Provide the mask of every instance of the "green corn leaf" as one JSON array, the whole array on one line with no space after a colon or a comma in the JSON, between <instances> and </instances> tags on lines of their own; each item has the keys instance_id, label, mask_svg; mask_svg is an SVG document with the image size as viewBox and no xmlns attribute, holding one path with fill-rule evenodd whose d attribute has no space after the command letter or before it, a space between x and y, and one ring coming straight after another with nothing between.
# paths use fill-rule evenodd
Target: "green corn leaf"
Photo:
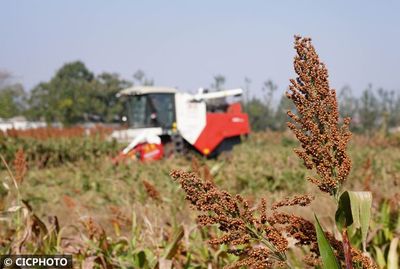
<instances>
[{"instance_id":1,"label":"green corn leaf","mask_svg":"<svg viewBox=\"0 0 400 269\"><path fill-rule=\"evenodd\" d=\"M398 247L399 240L398 236L391 241L389 249L387 267L389 269L398 269L399 267L399 255L397 251Z\"/></svg>"},{"instance_id":2,"label":"green corn leaf","mask_svg":"<svg viewBox=\"0 0 400 269\"><path fill-rule=\"evenodd\" d=\"M316 215L315 214L316 226L316 231L317 239L319 250L322 260L324 269L339 269L341 268L335 256L331 246L325 235L325 234L322 228Z\"/></svg>"}]
</instances>

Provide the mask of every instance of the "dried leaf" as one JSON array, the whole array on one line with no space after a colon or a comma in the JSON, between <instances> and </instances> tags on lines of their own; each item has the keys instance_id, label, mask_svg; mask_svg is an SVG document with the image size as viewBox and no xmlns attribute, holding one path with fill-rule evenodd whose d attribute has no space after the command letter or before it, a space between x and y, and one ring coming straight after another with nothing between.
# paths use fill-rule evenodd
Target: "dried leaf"
<instances>
[{"instance_id":1,"label":"dried leaf","mask_svg":"<svg viewBox=\"0 0 400 269\"><path fill-rule=\"evenodd\" d=\"M159 261L159 269L171 269L172 267L172 260L164 259L165 258L160 258Z\"/></svg>"},{"instance_id":2,"label":"dried leaf","mask_svg":"<svg viewBox=\"0 0 400 269\"><path fill-rule=\"evenodd\" d=\"M390 269L398 269L399 267L399 252L397 251L398 247L399 240L398 236L391 241L389 249L388 258L387 268Z\"/></svg>"}]
</instances>

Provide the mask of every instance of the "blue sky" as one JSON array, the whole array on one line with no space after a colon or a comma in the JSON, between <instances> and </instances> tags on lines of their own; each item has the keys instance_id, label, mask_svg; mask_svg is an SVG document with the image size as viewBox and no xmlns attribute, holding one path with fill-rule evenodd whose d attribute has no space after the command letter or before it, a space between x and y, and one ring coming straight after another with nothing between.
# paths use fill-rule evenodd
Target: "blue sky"
<instances>
[{"instance_id":1,"label":"blue sky","mask_svg":"<svg viewBox=\"0 0 400 269\"><path fill-rule=\"evenodd\" d=\"M245 77L252 78L252 92L258 92L264 80L271 79L276 82L282 92L287 86L289 78L294 76L292 65L293 55L293 34L299 34L312 37L320 56L329 68L331 85L338 89L347 83L358 93L370 83L376 86L400 91L400 1L313 1L309 0L285 1L121 1L71 1L33 0L29 1L3 0L0 4L0 68L10 71L28 90L41 81L47 81L63 63L80 59L95 73L106 71L118 73L128 80L137 69L141 69L154 79L157 85L174 86L187 90L194 90L200 87L209 86L214 75L221 74L227 77L227 87L243 86Z\"/></svg>"}]
</instances>

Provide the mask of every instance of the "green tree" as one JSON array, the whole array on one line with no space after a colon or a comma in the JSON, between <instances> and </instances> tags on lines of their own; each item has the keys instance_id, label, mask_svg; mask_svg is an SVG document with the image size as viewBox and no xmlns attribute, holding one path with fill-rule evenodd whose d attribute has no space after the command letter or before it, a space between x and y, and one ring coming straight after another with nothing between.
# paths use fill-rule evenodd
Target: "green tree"
<instances>
[{"instance_id":1,"label":"green tree","mask_svg":"<svg viewBox=\"0 0 400 269\"><path fill-rule=\"evenodd\" d=\"M377 129L379 125L380 108L378 100L372 89L371 83L363 92L359 100L358 119L360 126L361 130L365 132L370 133Z\"/></svg>"},{"instance_id":2,"label":"green tree","mask_svg":"<svg viewBox=\"0 0 400 269\"><path fill-rule=\"evenodd\" d=\"M95 84L93 72L92 74L81 61L76 61L71 63L67 63L58 70L53 78L48 82L39 84L32 90L29 102L30 106L30 115L34 118L40 117L49 122L58 121L68 125L84 121L91 112L92 107L89 105L91 102L91 93Z\"/></svg>"},{"instance_id":3,"label":"green tree","mask_svg":"<svg viewBox=\"0 0 400 269\"><path fill-rule=\"evenodd\" d=\"M272 80L268 80L263 83L262 92L263 94L261 98L254 96L244 104L245 110L248 114L250 123L252 129L256 131L262 131L268 129L276 130L275 111L273 105L273 99L274 93L278 87ZM248 83L245 84L248 85Z\"/></svg>"},{"instance_id":4,"label":"green tree","mask_svg":"<svg viewBox=\"0 0 400 269\"><path fill-rule=\"evenodd\" d=\"M30 95L28 102L29 107L26 113L26 118L33 120L44 119L49 122L55 121L58 116L56 110L52 109L52 99L56 100L55 96L51 95L49 83L40 83L31 90Z\"/></svg>"},{"instance_id":5,"label":"green tree","mask_svg":"<svg viewBox=\"0 0 400 269\"><path fill-rule=\"evenodd\" d=\"M287 114L288 110L295 111L295 107L293 103L290 99L287 98L285 94L283 94L276 109L275 114L274 121L275 121L274 125L274 129L280 131L282 131L286 130L287 126L288 118Z\"/></svg>"},{"instance_id":6,"label":"green tree","mask_svg":"<svg viewBox=\"0 0 400 269\"><path fill-rule=\"evenodd\" d=\"M122 89L130 87L132 83L128 81L120 79L118 74L104 72L96 77L95 87L93 87L91 95L94 98L91 98L91 111L92 115L98 117L102 121L107 122L111 122L115 120L117 116L120 116L123 110L123 106L121 101L117 97L117 93Z\"/></svg>"},{"instance_id":7,"label":"green tree","mask_svg":"<svg viewBox=\"0 0 400 269\"><path fill-rule=\"evenodd\" d=\"M224 87L226 80L225 76L221 75L217 75L215 76L214 77L214 81L211 85L211 89L215 90L216 91L220 91L224 89Z\"/></svg>"},{"instance_id":8,"label":"green tree","mask_svg":"<svg viewBox=\"0 0 400 269\"><path fill-rule=\"evenodd\" d=\"M262 89L264 102L266 109L266 113L265 117L266 123L267 128L270 129L274 130L275 128L276 123L275 116L275 109L273 106L273 102L274 94L278 88L278 87L273 81L269 79L263 83L263 85Z\"/></svg>"},{"instance_id":9,"label":"green tree","mask_svg":"<svg viewBox=\"0 0 400 269\"><path fill-rule=\"evenodd\" d=\"M340 115L342 118L349 117L354 118L357 112L358 106L358 102L357 98L353 96L352 90L350 86L346 85L345 86L341 88L338 98L339 98L340 108L339 106L340 111Z\"/></svg>"},{"instance_id":10,"label":"green tree","mask_svg":"<svg viewBox=\"0 0 400 269\"><path fill-rule=\"evenodd\" d=\"M243 99L242 103L244 104L244 111L247 112L246 109L247 109L246 104L249 102L250 98L250 89L252 81L249 77L245 77L244 80L244 90Z\"/></svg>"},{"instance_id":11,"label":"green tree","mask_svg":"<svg viewBox=\"0 0 400 269\"><path fill-rule=\"evenodd\" d=\"M252 130L257 131L261 131L265 130L269 127L268 125L268 121L265 116L269 113L267 108L261 99L260 99L256 97L252 97L246 104L245 106L249 117L249 122L252 129Z\"/></svg>"},{"instance_id":12,"label":"green tree","mask_svg":"<svg viewBox=\"0 0 400 269\"><path fill-rule=\"evenodd\" d=\"M226 78L222 75L217 75L212 79L215 80L211 83L210 88L213 91L220 91L225 89L224 85L226 81ZM207 100L208 107L213 108L210 110L217 111L221 108L223 108L226 103L226 98L224 97L220 97L222 98L218 98Z\"/></svg>"},{"instance_id":13,"label":"green tree","mask_svg":"<svg viewBox=\"0 0 400 269\"><path fill-rule=\"evenodd\" d=\"M43 118L48 122L61 122L67 125L90 121L112 122L121 114L122 106L116 95L119 91L133 84L128 81L120 79L118 74L104 72L95 77L93 73L80 61L68 63L60 68L49 82L43 82L39 84L31 91L31 95L29 101L30 108L28 114L30 118L35 119ZM149 81L142 75L137 78L146 83Z\"/></svg>"},{"instance_id":14,"label":"green tree","mask_svg":"<svg viewBox=\"0 0 400 269\"><path fill-rule=\"evenodd\" d=\"M382 122L381 126L382 132L386 133L390 127L395 127L399 126L400 120L400 99L398 95L392 90L386 90L382 88L378 88L378 94L380 110L380 115L382 118Z\"/></svg>"},{"instance_id":15,"label":"green tree","mask_svg":"<svg viewBox=\"0 0 400 269\"><path fill-rule=\"evenodd\" d=\"M22 85L18 83L12 83L12 78L11 74L3 70L0 74L0 118L5 118L5 119L20 115L23 113L26 106L25 104L26 98L26 94Z\"/></svg>"},{"instance_id":16,"label":"green tree","mask_svg":"<svg viewBox=\"0 0 400 269\"><path fill-rule=\"evenodd\" d=\"M4 88L0 89L0 118L9 118L20 115L24 112L24 104L25 92L21 84L16 84L14 85L8 86Z\"/></svg>"},{"instance_id":17,"label":"green tree","mask_svg":"<svg viewBox=\"0 0 400 269\"><path fill-rule=\"evenodd\" d=\"M154 80L150 78L148 78L144 71L140 69L133 74L134 81L139 85L146 86L153 86L154 84Z\"/></svg>"}]
</instances>

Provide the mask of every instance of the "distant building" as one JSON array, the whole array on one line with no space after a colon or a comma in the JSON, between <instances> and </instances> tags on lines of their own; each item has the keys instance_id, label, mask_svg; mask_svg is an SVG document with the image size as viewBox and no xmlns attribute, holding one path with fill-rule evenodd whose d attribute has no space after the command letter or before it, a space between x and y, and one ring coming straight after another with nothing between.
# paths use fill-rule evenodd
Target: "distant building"
<instances>
[{"instance_id":1,"label":"distant building","mask_svg":"<svg viewBox=\"0 0 400 269\"><path fill-rule=\"evenodd\" d=\"M389 133L400 133L400 126L395 126L397 127L392 127L388 129Z\"/></svg>"},{"instance_id":2,"label":"distant building","mask_svg":"<svg viewBox=\"0 0 400 269\"><path fill-rule=\"evenodd\" d=\"M22 130L34 128L45 127L47 126L46 122L42 121L28 121L25 117L21 116L16 116L16 117L5 119L0 118L0 129L1 131L5 131L9 129L18 129Z\"/></svg>"}]
</instances>

